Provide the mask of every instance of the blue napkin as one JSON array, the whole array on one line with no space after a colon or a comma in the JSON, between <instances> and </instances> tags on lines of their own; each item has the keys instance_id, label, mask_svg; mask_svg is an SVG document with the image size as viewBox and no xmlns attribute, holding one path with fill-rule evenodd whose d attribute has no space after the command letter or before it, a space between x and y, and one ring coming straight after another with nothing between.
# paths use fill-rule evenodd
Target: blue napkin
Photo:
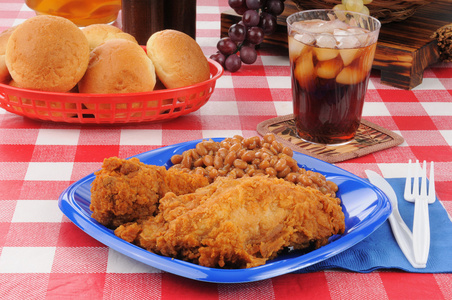
<instances>
[{"instance_id":1,"label":"blue napkin","mask_svg":"<svg viewBox=\"0 0 452 300\"><path fill-rule=\"evenodd\" d=\"M437 199L433 204L429 204L429 212L431 236L431 242L429 256L427 263L426 268L420 269L413 268L400 249L393 235L388 221L366 238L357 244L345 251L335 256L311 266L298 271L296 273L303 273L312 272L329 269L340 269L358 272L366 273L381 269L396 269L409 272L424 273L448 273L452 272L452 223L446 211L440 202ZM408 227L412 230L414 210L414 203L407 202L403 198L405 179L397 178L387 180L393 188L398 198L399 210L401 215Z\"/></svg>"}]
</instances>

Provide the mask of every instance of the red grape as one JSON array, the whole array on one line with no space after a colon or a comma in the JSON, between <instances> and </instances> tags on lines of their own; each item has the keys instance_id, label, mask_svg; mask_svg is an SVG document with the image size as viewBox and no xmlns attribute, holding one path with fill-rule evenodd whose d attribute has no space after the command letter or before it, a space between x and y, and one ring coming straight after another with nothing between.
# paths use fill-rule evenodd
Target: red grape
<instances>
[{"instance_id":1,"label":"red grape","mask_svg":"<svg viewBox=\"0 0 452 300\"><path fill-rule=\"evenodd\" d=\"M241 66L241 61L240 57L236 54L232 54L228 56L225 61L225 69L231 72L235 72L239 70Z\"/></svg>"},{"instance_id":2,"label":"red grape","mask_svg":"<svg viewBox=\"0 0 452 300\"><path fill-rule=\"evenodd\" d=\"M254 47L246 46L242 46L240 50L240 57L242 62L246 64L253 64L257 59L257 53Z\"/></svg>"},{"instance_id":3,"label":"red grape","mask_svg":"<svg viewBox=\"0 0 452 300\"><path fill-rule=\"evenodd\" d=\"M246 36L246 27L243 25L238 23L233 25L229 28L228 35L231 39L232 41L237 43L242 42L245 40Z\"/></svg>"},{"instance_id":4,"label":"red grape","mask_svg":"<svg viewBox=\"0 0 452 300\"><path fill-rule=\"evenodd\" d=\"M237 14L242 15L249 9L245 6L241 6L243 7L235 8L234 9L234 10Z\"/></svg>"},{"instance_id":5,"label":"red grape","mask_svg":"<svg viewBox=\"0 0 452 300\"><path fill-rule=\"evenodd\" d=\"M242 6L246 5L246 1L244 0L228 0L228 3L231 8L238 8Z\"/></svg>"},{"instance_id":6,"label":"red grape","mask_svg":"<svg viewBox=\"0 0 452 300\"><path fill-rule=\"evenodd\" d=\"M256 10L262 7L263 1L264 0L246 0L246 6L250 9Z\"/></svg>"},{"instance_id":7,"label":"red grape","mask_svg":"<svg viewBox=\"0 0 452 300\"><path fill-rule=\"evenodd\" d=\"M253 27L252 27L247 30L246 39L250 41L253 44L257 45L262 43L264 38L264 32L262 28L255 26Z\"/></svg>"},{"instance_id":8,"label":"red grape","mask_svg":"<svg viewBox=\"0 0 452 300\"><path fill-rule=\"evenodd\" d=\"M259 13L255 10L249 10L245 11L242 17L243 24L248 27L256 26L259 24L260 18Z\"/></svg>"},{"instance_id":9,"label":"red grape","mask_svg":"<svg viewBox=\"0 0 452 300\"><path fill-rule=\"evenodd\" d=\"M271 14L264 12L261 15L259 26L263 29L265 35L269 35L275 32L276 30L277 24L277 20L275 16Z\"/></svg>"},{"instance_id":10,"label":"red grape","mask_svg":"<svg viewBox=\"0 0 452 300\"><path fill-rule=\"evenodd\" d=\"M237 49L237 45L228 37L224 37L226 38L222 38L217 44L217 49L222 53L225 55L229 55L234 53Z\"/></svg>"},{"instance_id":11,"label":"red grape","mask_svg":"<svg viewBox=\"0 0 452 300\"><path fill-rule=\"evenodd\" d=\"M215 61L219 63L220 65L224 66L225 60L226 59L225 55L218 51L217 52L217 53L211 55L210 58Z\"/></svg>"},{"instance_id":12,"label":"red grape","mask_svg":"<svg viewBox=\"0 0 452 300\"><path fill-rule=\"evenodd\" d=\"M267 0L266 5L266 10L267 12L276 16L281 14L284 10L284 3L280 0Z\"/></svg>"}]
</instances>

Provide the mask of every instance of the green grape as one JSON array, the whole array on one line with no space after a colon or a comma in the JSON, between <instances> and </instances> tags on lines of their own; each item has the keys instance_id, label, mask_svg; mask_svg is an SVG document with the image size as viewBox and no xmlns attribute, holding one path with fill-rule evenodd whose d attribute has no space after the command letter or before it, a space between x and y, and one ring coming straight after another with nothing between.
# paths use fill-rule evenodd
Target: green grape
<instances>
[{"instance_id":1,"label":"green grape","mask_svg":"<svg viewBox=\"0 0 452 300\"><path fill-rule=\"evenodd\" d=\"M369 9L365 6L363 6L362 10L359 12L366 15L370 15L370 13Z\"/></svg>"},{"instance_id":2,"label":"green grape","mask_svg":"<svg viewBox=\"0 0 452 300\"><path fill-rule=\"evenodd\" d=\"M347 10L348 10L356 12L360 12L362 9L364 5L363 2L363 0L347 0L346 5Z\"/></svg>"},{"instance_id":3,"label":"green grape","mask_svg":"<svg viewBox=\"0 0 452 300\"><path fill-rule=\"evenodd\" d=\"M336 10L347 10L345 5L343 4L338 4L334 6L333 9Z\"/></svg>"},{"instance_id":4,"label":"green grape","mask_svg":"<svg viewBox=\"0 0 452 300\"><path fill-rule=\"evenodd\" d=\"M346 4L348 0L342 0L342 5L346 6Z\"/></svg>"}]
</instances>

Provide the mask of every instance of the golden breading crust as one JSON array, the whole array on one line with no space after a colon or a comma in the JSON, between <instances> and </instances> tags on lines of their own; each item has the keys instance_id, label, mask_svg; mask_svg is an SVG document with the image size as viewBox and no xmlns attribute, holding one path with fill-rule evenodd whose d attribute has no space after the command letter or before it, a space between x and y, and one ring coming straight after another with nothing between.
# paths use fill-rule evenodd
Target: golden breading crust
<instances>
[{"instance_id":1,"label":"golden breading crust","mask_svg":"<svg viewBox=\"0 0 452 300\"><path fill-rule=\"evenodd\" d=\"M155 213L158 208L159 199L163 197L166 193L170 191L178 195L193 192L198 188L208 185L208 180L204 177L200 175L185 173L179 170L171 170L167 171L165 167L148 165L141 162L136 158L132 158L128 160L114 157L105 159L101 170L95 172L96 177L92 183L91 192L91 203L90 208L93 212L92 217L102 224L111 228L115 228L123 223L139 221L147 218Z\"/></svg>"},{"instance_id":2,"label":"golden breading crust","mask_svg":"<svg viewBox=\"0 0 452 300\"><path fill-rule=\"evenodd\" d=\"M276 257L280 251L289 247L296 249L317 248L328 243L328 238L333 235L343 233L345 229L344 218L339 199L325 195L313 188L302 187L280 179L259 176L237 179L219 178L209 186L197 189L195 193L178 196L169 192L160 201L158 214L139 224L135 223L126 224L117 228L114 234L155 253L188 261L208 267L247 268L262 265L268 260Z\"/></svg>"}]
</instances>

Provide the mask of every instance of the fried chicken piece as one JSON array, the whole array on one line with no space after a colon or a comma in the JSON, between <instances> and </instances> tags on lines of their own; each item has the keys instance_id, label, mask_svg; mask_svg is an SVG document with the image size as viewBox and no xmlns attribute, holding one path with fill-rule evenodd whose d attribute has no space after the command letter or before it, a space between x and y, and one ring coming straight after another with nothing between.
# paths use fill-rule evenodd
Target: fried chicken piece
<instances>
[{"instance_id":1,"label":"fried chicken piece","mask_svg":"<svg viewBox=\"0 0 452 300\"><path fill-rule=\"evenodd\" d=\"M195 193L178 196L172 193L167 194L160 200L159 213L140 224L134 223L126 224L117 228L115 234L124 239L157 254L177 258L209 267L248 268L265 264L267 260L275 258L280 251L289 247L296 249L317 248L328 243L328 238L333 235L343 233L345 229L344 216L340 204L340 200L323 194L316 189L303 187L280 179L258 176L238 179L219 178L209 186L198 189Z\"/></svg>"},{"instance_id":2,"label":"fried chicken piece","mask_svg":"<svg viewBox=\"0 0 452 300\"><path fill-rule=\"evenodd\" d=\"M197 188L205 186L209 183L205 177L195 174L189 174L179 170L167 170L162 166L147 165L139 161L139 158L121 159L115 157L104 159L103 165L101 170L95 172L96 177L92 183L91 192L91 201L90 208L93 213L92 217L102 224L111 228L115 228L124 223L144 220L158 211L158 201L168 192L172 192L177 195L194 192Z\"/></svg>"}]
</instances>

